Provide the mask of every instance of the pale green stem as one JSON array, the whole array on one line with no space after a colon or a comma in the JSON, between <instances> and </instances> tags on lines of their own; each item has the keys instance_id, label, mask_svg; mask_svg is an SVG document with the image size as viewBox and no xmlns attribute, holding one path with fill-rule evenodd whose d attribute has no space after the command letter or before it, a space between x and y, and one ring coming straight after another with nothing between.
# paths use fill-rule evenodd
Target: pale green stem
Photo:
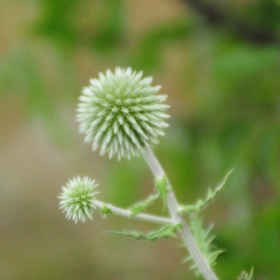
<instances>
[{"instance_id":1,"label":"pale green stem","mask_svg":"<svg viewBox=\"0 0 280 280\"><path fill-rule=\"evenodd\" d=\"M211 268L207 260L202 253L193 236L184 218L181 214L178 214L179 206L178 202L172 189L171 185L168 185L167 187L169 191L168 194L167 203L170 214L174 222L173 223L182 223L182 230L179 232L189 252L196 264L202 274L206 280L218 280L218 279L214 272ZM162 177L166 176L164 171L159 162L152 151L149 147L145 147L141 150L144 157L152 171L154 175L157 179L161 179Z\"/></svg>"},{"instance_id":2,"label":"pale green stem","mask_svg":"<svg viewBox=\"0 0 280 280\"><path fill-rule=\"evenodd\" d=\"M173 220L169 218L162 217L153 215L140 213L132 216L130 210L126 210L112 205L111 204L107 204L97 200L95 200L93 201L94 207L95 207L101 210L105 207L108 209L109 209L113 212L111 213L114 214L128 218L130 218L144 221L153 223L162 224L173 224Z\"/></svg>"}]
</instances>

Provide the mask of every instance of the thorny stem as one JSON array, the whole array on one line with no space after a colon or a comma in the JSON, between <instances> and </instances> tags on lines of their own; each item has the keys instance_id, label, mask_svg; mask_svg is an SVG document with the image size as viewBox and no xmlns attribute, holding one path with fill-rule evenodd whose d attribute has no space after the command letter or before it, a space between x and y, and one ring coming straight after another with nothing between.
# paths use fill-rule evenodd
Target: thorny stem
<instances>
[{"instance_id":1,"label":"thorny stem","mask_svg":"<svg viewBox=\"0 0 280 280\"><path fill-rule=\"evenodd\" d=\"M105 207L108 209L109 209L113 212L111 213L114 214L128 218L131 218L144 221L160 224L173 224L173 220L169 218L162 217L146 214L140 213L133 216L131 215L131 211L127 210L108 204L102 202L94 199L93 204L94 202L94 207L95 207L101 210Z\"/></svg>"},{"instance_id":2,"label":"thorny stem","mask_svg":"<svg viewBox=\"0 0 280 280\"><path fill-rule=\"evenodd\" d=\"M181 223L182 225L182 229L180 232L181 237L185 244L189 252L194 260L200 271L206 280L218 280L218 279L214 272L211 268L208 262L200 250L185 220L182 215L178 214L179 205L172 189L171 185L167 185L168 191L169 189L167 201L168 208L174 224ZM159 179L166 175L164 171L159 162L152 151L149 147L145 147L141 150L144 157L152 171L155 177Z\"/></svg>"}]
</instances>

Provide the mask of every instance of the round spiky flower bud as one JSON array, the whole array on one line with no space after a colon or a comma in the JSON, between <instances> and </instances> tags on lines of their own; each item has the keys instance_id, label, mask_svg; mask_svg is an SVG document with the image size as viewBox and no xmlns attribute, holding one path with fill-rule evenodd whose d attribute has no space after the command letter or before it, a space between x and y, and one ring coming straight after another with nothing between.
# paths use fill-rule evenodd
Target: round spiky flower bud
<instances>
[{"instance_id":1,"label":"round spiky flower bud","mask_svg":"<svg viewBox=\"0 0 280 280\"><path fill-rule=\"evenodd\" d=\"M120 160L121 157L130 158L131 155L137 155L140 149L145 146L149 146L158 143L157 139L159 135L164 135L163 128L167 127L165 119L169 116L163 112L170 106L161 103L166 99L166 95L156 95L161 86L151 86L152 77L142 78L142 72L137 73L130 68L125 69L117 68L113 74L109 69L105 75L99 73L99 79L90 79L90 85L84 88L77 109L78 113L77 118L80 123L80 131L86 135L85 142L92 142L92 146L93 150L100 148L101 155L108 152L110 158L116 154Z\"/></svg>"},{"instance_id":2,"label":"round spiky flower bud","mask_svg":"<svg viewBox=\"0 0 280 280\"><path fill-rule=\"evenodd\" d=\"M96 193L98 193L93 190L97 187L94 180L92 180L87 177L82 178L76 177L69 181L66 185L66 187L62 186L62 192L59 198L60 200L60 209L63 209L63 212L66 212L66 218L72 219L76 222L80 220L80 221L85 222L87 218L93 219L92 218L94 207L93 200Z\"/></svg>"}]
</instances>

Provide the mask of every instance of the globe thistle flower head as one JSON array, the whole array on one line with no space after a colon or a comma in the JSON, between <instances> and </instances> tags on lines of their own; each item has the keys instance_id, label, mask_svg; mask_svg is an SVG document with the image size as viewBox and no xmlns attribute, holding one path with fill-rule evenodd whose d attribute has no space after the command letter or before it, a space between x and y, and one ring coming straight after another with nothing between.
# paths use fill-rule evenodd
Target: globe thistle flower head
<instances>
[{"instance_id":1,"label":"globe thistle flower head","mask_svg":"<svg viewBox=\"0 0 280 280\"><path fill-rule=\"evenodd\" d=\"M114 73L109 70L105 74L99 74L99 79L90 79L90 85L83 89L77 111L78 111L77 119L80 124L80 131L85 134L85 142L92 142L92 146L93 150L100 148L101 155L108 153L110 158L116 154L120 160L121 157L130 158L132 154L137 156L142 147L149 146L158 143L158 135L164 135L163 129L168 126L164 119L170 117L163 112L170 106L161 103L166 99L166 95L156 95L161 86L151 86L152 77L142 78L142 72L137 73L130 68L125 69L117 68Z\"/></svg>"},{"instance_id":2,"label":"globe thistle flower head","mask_svg":"<svg viewBox=\"0 0 280 280\"><path fill-rule=\"evenodd\" d=\"M60 200L60 209L63 209L63 212L66 212L66 218L73 219L75 222L80 221L85 222L87 218L92 219L92 216L94 208L94 204L93 200L95 195L97 192L94 191L97 186L94 180L90 180L87 176L83 178L77 177L69 181L66 185L66 187L62 186L62 192L59 198Z\"/></svg>"}]
</instances>

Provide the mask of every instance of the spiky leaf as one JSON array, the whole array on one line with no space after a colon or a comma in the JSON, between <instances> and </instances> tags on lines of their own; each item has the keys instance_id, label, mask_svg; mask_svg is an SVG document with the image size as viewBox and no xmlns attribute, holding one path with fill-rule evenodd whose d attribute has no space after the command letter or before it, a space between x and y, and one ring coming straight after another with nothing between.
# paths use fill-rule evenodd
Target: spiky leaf
<instances>
[{"instance_id":1,"label":"spiky leaf","mask_svg":"<svg viewBox=\"0 0 280 280\"><path fill-rule=\"evenodd\" d=\"M199 199L196 203L191 205L181 206L178 212L179 213L181 214L193 212L198 212L202 210L206 207L208 206L209 202L213 200L217 194L217 193L221 191L225 184L228 178L233 171L235 169L231 169L226 175L223 180L214 190L210 189L209 189L205 199Z\"/></svg>"},{"instance_id":2,"label":"spiky leaf","mask_svg":"<svg viewBox=\"0 0 280 280\"><path fill-rule=\"evenodd\" d=\"M164 204L166 204L167 200L167 196L169 191L168 188L169 183L167 178L168 177L164 176L160 178L156 178L156 188L158 191L160 196L162 197Z\"/></svg>"},{"instance_id":3,"label":"spiky leaf","mask_svg":"<svg viewBox=\"0 0 280 280\"><path fill-rule=\"evenodd\" d=\"M146 199L135 204L136 205L131 206L129 210L131 211L131 216L134 216L142 212L157 199L159 198L159 194L158 193L150 196Z\"/></svg>"},{"instance_id":4,"label":"spiky leaf","mask_svg":"<svg viewBox=\"0 0 280 280\"><path fill-rule=\"evenodd\" d=\"M213 250L213 246L211 244L214 238L214 236L210 234L211 230L211 227L205 230L202 225L202 221L198 217L196 213L192 213L190 216L190 227L196 241L202 253L208 262L210 266L210 267L214 267L216 263L216 259L219 254L223 252L223 250ZM196 270L195 271L198 276L200 272L200 271L194 261L190 269ZM184 260L186 261L191 261L193 260L191 256L190 256Z\"/></svg>"},{"instance_id":5,"label":"spiky leaf","mask_svg":"<svg viewBox=\"0 0 280 280\"><path fill-rule=\"evenodd\" d=\"M177 224L175 225L168 225L163 227L158 230L149 232L150 233L143 233L134 231L132 232L122 231L124 232L109 232L111 233L125 236L133 238L137 240L141 240L141 239L153 242L154 241L161 238L176 237L175 233L179 231L181 229L182 225L181 224Z\"/></svg>"},{"instance_id":6,"label":"spiky leaf","mask_svg":"<svg viewBox=\"0 0 280 280\"><path fill-rule=\"evenodd\" d=\"M249 274L246 272L245 271L243 272L242 273L239 277L238 280L253 280L253 267L250 272L250 274Z\"/></svg>"},{"instance_id":7,"label":"spiky leaf","mask_svg":"<svg viewBox=\"0 0 280 280\"><path fill-rule=\"evenodd\" d=\"M107 216L109 214L113 214L113 212L108 206L104 205L103 206L100 210L100 211L103 216Z\"/></svg>"}]
</instances>

